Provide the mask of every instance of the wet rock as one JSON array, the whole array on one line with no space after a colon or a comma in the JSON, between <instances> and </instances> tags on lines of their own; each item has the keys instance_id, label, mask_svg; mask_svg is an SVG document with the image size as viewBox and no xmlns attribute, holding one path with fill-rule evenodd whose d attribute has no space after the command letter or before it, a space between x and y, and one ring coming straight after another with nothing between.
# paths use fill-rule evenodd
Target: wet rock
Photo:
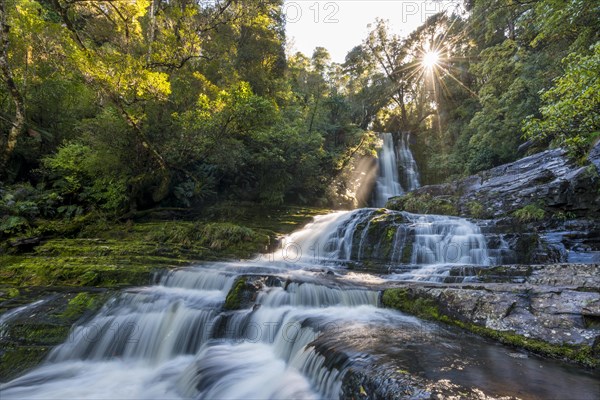
<instances>
[{"instance_id":1,"label":"wet rock","mask_svg":"<svg viewBox=\"0 0 600 400\"><path fill-rule=\"evenodd\" d=\"M73 322L84 320L91 317L100 307L112 292L96 288L52 288L32 287L20 290L21 294L9 300L0 302L0 311L9 310L0 315L0 382L4 382L16 377L40 363L54 346L64 342L68 337Z\"/></svg>"},{"instance_id":2,"label":"wet rock","mask_svg":"<svg viewBox=\"0 0 600 400\"><path fill-rule=\"evenodd\" d=\"M271 286L283 286L284 282L282 279L274 276L242 276L237 279L228 293L224 305L224 310L236 310L253 308L258 294L264 287Z\"/></svg>"},{"instance_id":3,"label":"wet rock","mask_svg":"<svg viewBox=\"0 0 600 400\"><path fill-rule=\"evenodd\" d=\"M432 204L451 201L450 207L433 208L435 213L447 214L444 210L453 210L448 214L481 219L477 223L486 236L488 247L491 251L492 263L515 263L600 262L600 165L600 141L590 152L587 165L581 166L570 160L563 149L547 150L451 183L436 185L424 186L404 196L390 199L386 207L396 210L404 210L408 203L413 207L421 205L423 209L410 211L428 213Z\"/></svg>"},{"instance_id":4,"label":"wet rock","mask_svg":"<svg viewBox=\"0 0 600 400\"><path fill-rule=\"evenodd\" d=\"M600 141L598 141L594 147L591 150L588 156L588 158L589 162L593 164L596 168L599 174L600 172Z\"/></svg>"},{"instance_id":5,"label":"wet rock","mask_svg":"<svg viewBox=\"0 0 600 400\"><path fill-rule=\"evenodd\" d=\"M460 276L470 272L474 275L466 284L439 284L423 283L397 284L399 292L384 298L384 304L410 312L448 321L456 321L464 327L474 326L488 329L487 333L494 332L503 332L549 344L546 350L543 345L535 345L542 352L569 357L569 350L559 346L574 346L583 349L593 349L600 339L600 264L555 264L527 266L518 265L489 268L483 267L455 267L449 272L450 276ZM596 356L586 359L585 353L573 353L574 359L588 365L600 364L600 358Z\"/></svg>"},{"instance_id":6,"label":"wet rock","mask_svg":"<svg viewBox=\"0 0 600 400\"><path fill-rule=\"evenodd\" d=\"M598 172L589 168L600 164L600 144L597 144L590 154L588 166L579 166L568 158L565 151L561 149L548 150L477 174L448 184L425 186L412 192L413 196L426 195L438 197L454 198L460 215L477 217L472 214L473 204L482 204L485 215L497 217L509 215L527 205L543 202L543 206L549 210L571 212L580 217L589 217L598 216L600 211L600 197L597 191L599 181ZM386 207L392 209L398 209L398 205L402 203L402 197L390 199Z\"/></svg>"}]
</instances>

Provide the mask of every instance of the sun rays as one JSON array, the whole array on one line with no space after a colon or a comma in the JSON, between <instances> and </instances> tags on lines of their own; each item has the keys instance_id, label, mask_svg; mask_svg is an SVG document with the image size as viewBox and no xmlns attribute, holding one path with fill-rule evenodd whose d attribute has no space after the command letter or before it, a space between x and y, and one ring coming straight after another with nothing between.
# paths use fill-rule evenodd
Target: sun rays
<instances>
[{"instance_id":1,"label":"sun rays","mask_svg":"<svg viewBox=\"0 0 600 400\"><path fill-rule=\"evenodd\" d=\"M427 51L423 56L421 62L422 66L426 68L427 69L431 69L438 65L439 59L440 61L440 56L438 52L436 51Z\"/></svg>"}]
</instances>

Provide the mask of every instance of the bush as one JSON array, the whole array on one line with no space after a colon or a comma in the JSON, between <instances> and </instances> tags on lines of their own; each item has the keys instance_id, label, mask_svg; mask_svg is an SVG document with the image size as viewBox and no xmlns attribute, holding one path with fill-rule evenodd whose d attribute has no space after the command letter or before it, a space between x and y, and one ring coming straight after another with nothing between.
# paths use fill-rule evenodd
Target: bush
<instances>
[{"instance_id":1,"label":"bush","mask_svg":"<svg viewBox=\"0 0 600 400\"><path fill-rule=\"evenodd\" d=\"M57 196L65 199L65 204L57 208L57 211L67 217L79 215L87 208L96 206L106 211L116 213L122 210L127 202L127 179L110 169L111 160L106 158L86 145L78 143L66 143L58 149L56 154L44 158L42 162L44 175L49 178Z\"/></svg>"},{"instance_id":2,"label":"bush","mask_svg":"<svg viewBox=\"0 0 600 400\"><path fill-rule=\"evenodd\" d=\"M469 216L473 217L478 219L485 218L486 214L484 206L480 203L476 201L472 201L468 203L467 204Z\"/></svg>"},{"instance_id":3,"label":"bush","mask_svg":"<svg viewBox=\"0 0 600 400\"><path fill-rule=\"evenodd\" d=\"M541 220L545 217L545 211L540 204L530 204L517 210L513 213L514 217L521 222L529 222Z\"/></svg>"}]
</instances>

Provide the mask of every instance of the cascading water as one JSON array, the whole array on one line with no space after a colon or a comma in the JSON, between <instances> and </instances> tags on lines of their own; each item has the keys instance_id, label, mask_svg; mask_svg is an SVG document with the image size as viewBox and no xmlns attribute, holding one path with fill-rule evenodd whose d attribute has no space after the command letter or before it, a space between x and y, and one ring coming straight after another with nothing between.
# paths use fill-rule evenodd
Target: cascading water
<instances>
[{"instance_id":1,"label":"cascading water","mask_svg":"<svg viewBox=\"0 0 600 400\"><path fill-rule=\"evenodd\" d=\"M478 226L462 218L433 215L421 215L405 212L377 209L366 208L348 212L339 212L316 218L314 223L310 224L303 230L289 236L284 242L281 256L292 261L304 261L308 263L328 263L333 265L351 261L376 261L389 264L401 264L418 266L455 264L462 265L490 265L497 261L488 255L485 237L481 233Z\"/></svg>"},{"instance_id":2,"label":"cascading water","mask_svg":"<svg viewBox=\"0 0 600 400\"><path fill-rule=\"evenodd\" d=\"M376 182L375 191L375 206L379 207L383 207L389 198L403 194L404 191L400 184L397 164L397 160L393 137L391 133L382 133L383 145L382 149L378 153L379 175Z\"/></svg>"},{"instance_id":3,"label":"cascading water","mask_svg":"<svg viewBox=\"0 0 600 400\"><path fill-rule=\"evenodd\" d=\"M321 331L335 329L346 323L385 322L392 312L377 308L378 292L355 287L330 287L305 281L286 283L288 270L271 266L267 270L279 269L281 275L272 275L271 282L258 293L254 307L237 311L223 311L224 298L238 279L252 279L245 272L253 266L217 264L210 267L173 271L162 278L158 285L127 292L107 303L94 319L73 329L67 342L53 350L45 364L36 370L1 387L3 399L18 398L210 398L327 398L338 396L340 371L325 367L324 358L309 345Z\"/></svg>"},{"instance_id":4,"label":"cascading water","mask_svg":"<svg viewBox=\"0 0 600 400\"><path fill-rule=\"evenodd\" d=\"M539 370L538 361L532 360L527 374L517 377L512 372L527 360L514 360L494 346L470 337L463 346L462 336L392 310L379 308L379 292L370 286L374 280L347 273L338 264L348 260L365 260L378 255L392 263L406 260L426 269L432 263L486 263L485 243L475 226L459 218L427 216L373 209L361 209L350 212L338 212L316 218L314 222L286 239L280 251L253 261L209 264L168 272L153 286L127 290L105 304L96 317L73 328L67 341L53 350L43 365L12 381L0 385L1 399L285 399L289 398L324 399L347 397L343 385L350 369L382 357L381 351L396 354L418 370L423 362L433 379L444 379L456 359L464 364L465 356L479 346L478 357L493 357L486 362L472 361L472 375L451 375L468 387L481 381L480 364L494 367L488 372L496 385L532 390L557 395L561 388L544 380L552 374L562 374L551 366ZM578 381L587 388L594 385L582 378ZM384 241L374 239L376 235L386 237ZM531 388L531 381L541 383Z\"/></svg>"},{"instance_id":5,"label":"cascading water","mask_svg":"<svg viewBox=\"0 0 600 400\"><path fill-rule=\"evenodd\" d=\"M379 166L379 175L376 182L374 198L374 206L379 207L383 207L389 198L400 195L408 191L416 189L420 186L417 166L409 146L410 138L410 134L403 134L396 148L392 133L382 133L383 145L378 154Z\"/></svg>"},{"instance_id":6,"label":"cascading water","mask_svg":"<svg viewBox=\"0 0 600 400\"><path fill-rule=\"evenodd\" d=\"M409 146L410 140L410 133L403 133L398 148L398 161L401 173L400 180L406 192L413 190L420 187L420 180L417 165Z\"/></svg>"}]
</instances>

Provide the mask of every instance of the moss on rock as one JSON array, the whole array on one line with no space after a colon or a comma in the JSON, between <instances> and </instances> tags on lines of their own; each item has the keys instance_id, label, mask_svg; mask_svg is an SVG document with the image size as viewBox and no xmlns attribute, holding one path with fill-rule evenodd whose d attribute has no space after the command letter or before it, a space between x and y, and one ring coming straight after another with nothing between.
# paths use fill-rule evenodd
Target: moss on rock
<instances>
[{"instance_id":1,"label":"moss on rock","mask_svg":"<svg viewBox=\"0 0 600 400\"><path fill-rule=\"evenodd\" d=\"M429 214L448 215L455 216L459 215L457 204L458 198L454 196L433 196L427 193L422 193L418 194L411 192L405 195L391 199L386 205L386 208L393 210L422 214Z\"/></svg>"},{"instance_id":2,"label":"moss on rock","mask_svg":"<svg viewBox=\"0 0 600 400\"><path fill-rule=\"evenodd\" d=\"M382 304L387 307L396 309L422 318L441 322L461 328L476 334L496 340L502 343L531 351L535 353L554 358L564 359L592 368L600 367L600 355L591 346L585 345L555 344L517 334L511 331L499 331L469 322L457 319L435 299L426 296L410 288L393 288L384 290L382 297Z\"/></svg>"}]
</instances>

